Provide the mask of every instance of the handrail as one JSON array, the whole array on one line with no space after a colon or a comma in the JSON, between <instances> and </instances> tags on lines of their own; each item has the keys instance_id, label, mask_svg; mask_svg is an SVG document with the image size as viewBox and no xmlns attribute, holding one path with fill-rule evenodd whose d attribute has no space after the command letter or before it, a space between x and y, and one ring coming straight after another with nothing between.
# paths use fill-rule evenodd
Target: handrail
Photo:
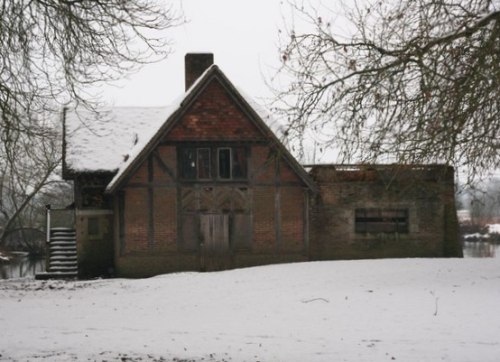
<instances>
[{"instance_id":1,"label":"handrail","mask_svg":"<svg viewBox=\"0 0 500 362\"><path fill-rule=\"evenodd\" d=\"M48 244L50 241L50 230L55 227L60 227L75 228L75 210L72 208L52 208L50 204L46 204L46 240Z\"/></svg>"},{"instance_id":2,"label":"handrail","mask_svg":"<svg viewBox=\"0 0 500 362\"><path fill-rule=\"evenodd\" d=\"M46 207L46 242L49 243L50 241L50 234L51 216L51 206L52 205L48 204L44 207Z\"/></svg>"}]
</instances>

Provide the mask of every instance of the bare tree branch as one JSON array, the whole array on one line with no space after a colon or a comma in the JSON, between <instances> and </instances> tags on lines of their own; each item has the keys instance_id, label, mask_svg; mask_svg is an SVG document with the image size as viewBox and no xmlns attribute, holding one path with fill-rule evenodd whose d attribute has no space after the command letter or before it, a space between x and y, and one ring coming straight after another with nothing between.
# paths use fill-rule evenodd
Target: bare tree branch
<instances>
[{"instance_id":1,"label":"bare tree branch","mask_svg":"<svg viewBox=\"0 0 500 362\"><path fill-rule=\"evenodd\" d=\"M288 32L288 38L281 48L283 64L277 78L288 83L276 91L275 108L289 119L289 133L300 139L308 128L327 134L326 145L336 147L345 161L377 162L383 159L401 162L443 162L458 166L465 166L471 176L499 166L500 132L499 102L500 68L500 2L485 0L461 1L404 0L399 2L375 2L345 11L352 24L352 35L347 40L336 33L334 20L326 20L333 15L313 8L308 9L292 2L295 12L312 25L312 29L298 33L292 29Z\"/></svg>"},{"instance_id":2,"label":"bare tree branch","mask_svg":"<svg viewBox=\"0 0 500 362\"><path fill-rule=\"evenodd\" d=\"M29 122L32 118L25 115L57 110L68 102L82 103L90 107L95 101L87 92L89 85L120 79L124 74L135 70L142 64L160 60L170 53L170 43L164 31L179 23L179 17L164 3L151 0L133 0L129 1L115 0L100 1L88 0L0 0L0 99L0 134L3 142L9 142L9 131L17 131L34 133L34 129Z\"/></svg>"}]
</instances>

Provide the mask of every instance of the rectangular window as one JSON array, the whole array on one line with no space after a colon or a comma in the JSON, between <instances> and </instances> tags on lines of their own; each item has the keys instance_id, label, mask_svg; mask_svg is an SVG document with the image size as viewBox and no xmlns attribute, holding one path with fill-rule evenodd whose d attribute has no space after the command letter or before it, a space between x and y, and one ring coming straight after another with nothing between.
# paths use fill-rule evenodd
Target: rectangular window
<instances>
[{"instance_id":1,"label":"rectangular window","mask_svg":"<svg viewBox=\"0 0 500 362\"><path fill-rule=\"evenodd\" d=\"M188 179L195 179L197 174L196 169L196 149L190 148L183 148L181 154L181 173L183 178Z\"/></svg>"},{"instance_id":2,"label":"rectangular window","mask_svg":"<svg viewBox=\"0 0 500 362\"><path fill-rule=\"evenodd\" d=\"M231 149L229 148L219 148L218 151L218 177L221 179L231 179Z\"/></svg>"},{"instance_id":3,"label":"rectangular window","mask_svg":"<svg viewBox=\"0 0 500 362\"><path fill-rule=\"evenodd\" d=\"M247 149L244 147L215 147L189 147L181 148L179 152L179 166L181 178L191 180L209 180L216 178L219 180L243 180L247 178ZM216 170L214 173L212 169Z\"/></svg>"},{"instance_id":4,"label":"rectangular window","mask_svg":"<svg viewBox=\"0 0 500 362\"><path fill-rule=\"evenodd\" d=\"M208 148L198 148L197 151L197 179L209 179L211 178L210 171L210 159L211 161L210 153L210 149Z\"/></svg>"},{"instance_id":5,"label":"rectangular window","mask_svg":"<svg viewBox=\"0 0 500 362\"><path fill-rule=\"evenodd\" d=\"M365 208L355 209L355 233L409 233L409 214L407 209L391 209Z\"/></svg>"},{"instance_id":6,"label":"rectangular window","mask_svg":"<svg viewBox=\"0 0 500 362\"><path fill-rule=\"evenodd\" d=\"M232 149L232 177L235 179L247 179L247 157L246 148L242 147L236 147Z\"/></svg>"},{"instance_id":7,"label":"rectangular window","mask_svg":"<svg viewBox=\"0 0 500 362\"><path fill-rule=\"evenodd\" d=\"M211 165L210 148L183 148L181 152L181 174L184 179L211 179Z\"/></svg>"}]
</instances>

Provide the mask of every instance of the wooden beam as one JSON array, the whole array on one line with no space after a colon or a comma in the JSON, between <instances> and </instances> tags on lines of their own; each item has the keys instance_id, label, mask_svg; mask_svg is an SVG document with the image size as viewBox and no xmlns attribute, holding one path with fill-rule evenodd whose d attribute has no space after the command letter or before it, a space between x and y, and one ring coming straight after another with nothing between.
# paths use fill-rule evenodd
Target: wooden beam
<instances>
[{"instance_id":1,"label":"wooden beam","mask_svg":"<svg viewBox=\"0 0 500 362\"><path fill-rule=\"evenodd\" d=\"M309 192L307 188L305 188L304 191L304 199L303 228L304 246L304 250L305 254L309 256Z\"/></svg>"},{"instance_id":2,"label":"wooden beam","mask_svg":"<svg viewBox=\"0 0 500 362\"><path fill-rule=\"evenodd\" d=\"M173 188L177 187L177 183L172 183L154 182L150 183L142 182L137 182L133 183L129 183L124 189L129 188L150 188L148 187L155 188Z\"/></svg>"},{"instance_id":3,"label":"wooden beam","mask_svg":"<svg viewBox=\"0 0 500 362\"><path fill-rule=\"evenodd\" d=\"M158 150L155 150L153 154L154 159L155 159L159 166L161 170L171 177L174 181L176 178L174 172L164 163L160 156L158 152Z\"/></svg>"},{"instance_id":4,"label":"wooden beam","mask_svg":"<svg viewBox=\"0 0 500 362\"><path fill-rule=\"evenodd\" d=\"M118 230L119 234L119 243L120 251L119 249L120 256L124 255L125 253L126 248L125 239L125 191L120 191L118 194L118 210L119 226Z\"/></svg>"},{"instance_id":5,"label":"wooden beam","mask_svg":"<svg viewBox=\"0 0 500 362\"><path fill-rule=\"evenodd\" d=\"M148 184L149 182L148 191L148 244L149 248L152 248L154 244L154 189L151 185L154 179L154 172L153 157L149 155L148 160Z\"/></svg>"},{"instance_id":6,"label":"wooden beam","mask_svg":"<svg viewBox=\"0 0 500 362\"><path fill-rule=\"evenodd\" d=\"M281 220L281 200L280 175L280 171L279 158L275 158L275 226L276 244L276 248L279 253L282 248L282 243Z\"/></svg>"}]
</instances>

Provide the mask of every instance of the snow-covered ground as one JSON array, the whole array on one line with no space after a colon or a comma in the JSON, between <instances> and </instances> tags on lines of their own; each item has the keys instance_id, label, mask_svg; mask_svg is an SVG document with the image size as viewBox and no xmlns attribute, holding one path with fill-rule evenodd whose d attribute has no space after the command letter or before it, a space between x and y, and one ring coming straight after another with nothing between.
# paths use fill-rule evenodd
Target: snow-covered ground
<instances>
[{"instance_id":1,"label":"snow-covered ground","mask_svg":"<svg viewBox=\"0 0 500 362\"><path fill-rule=\"evenodd\" d=\"M46 282L23 279L0 280L0 360L19 361L300 361L500 361L500 258L483 259L404 259L316 262L278 265L210 273L180 273L139 280L51 281Z\"/></svg>"}]
</instances>

